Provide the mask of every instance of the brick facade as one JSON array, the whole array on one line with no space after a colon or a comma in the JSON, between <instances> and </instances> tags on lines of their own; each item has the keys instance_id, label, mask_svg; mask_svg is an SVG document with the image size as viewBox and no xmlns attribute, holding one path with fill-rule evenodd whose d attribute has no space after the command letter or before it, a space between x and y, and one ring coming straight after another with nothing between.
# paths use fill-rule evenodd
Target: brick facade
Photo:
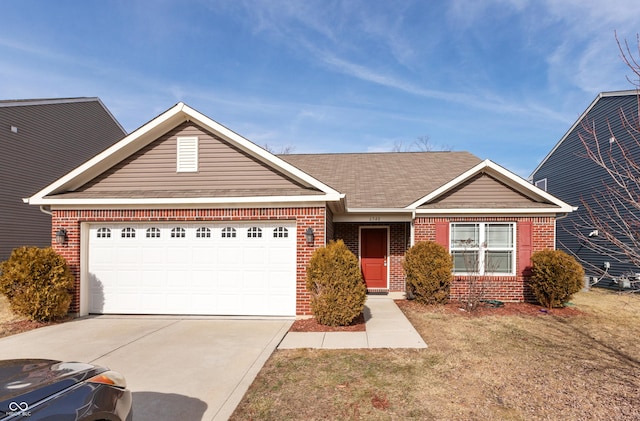
<instances>
[{"instance_id":1,"label":"brick facade","mask_svg":"<svg viewBox=\"0 0 640 421\"><path fill-rule=\"evenodd\" d=\"M70 313L78 313L80 309L80 263L81 259L80 228L82 222L119 222L130 221L134 222L197 221L245 221L268 220L295 220L297 225L296 300L296 315L310 315L310 297L306 289L306 268L313 251L325 244L325 207L302 207L300 208L252 208L230 209L141 209L119 210L54 210L52 218L52 244L56 251L66 258L76 279L74 296L70 309ZM54 235L61 227L67 230L67 242L63 244L56 244ZM313 245L307 245L304 233L309 226L313 229L315 236Z\"/></svg>"},{"instance_id":2,"label":"brick facade","mask_svg":"<svg viewBox=\"0 0 640 421\"><path fill-rule=\"evenodd\" d=\"M532 223L532 252L555 248L555 219L551 217L454 217L448 218L436 217L417 217L415 221L415 241L436 241L436 225L440 222L516 222L516 236L520 235L520 231L517 227L519 223ZM479 282L479 286L483 292L483 296L487 299L494 299L504 301L535 301L534 297L526 278L522 273L517 273L516 276L483 276ZM467 295L471 278L462 276L455 276L451 287L450 298L457 301ZM516 250L516 258L520 259L523 254L520 250ZM530 262L518 262L515 267L520 267L521 263L526 266ZM515 239L517 245L519 239Z\"/></svg>"},{"instance_id":3,"label":"brick facade","mask_svg":"<svg viewBox=\"0 0 640 421\"><path fill-rule=\"evenodd\" d=\"M80 309L80 263L81 259L80 228L82 222L114 222L219 221L295 220L297 225L296 298L296 315L310 315L310 297L306 289L306 268L313 251L326 243L327 233L331 233L328 239L342 239L354 254L359 255L360 227L387 227L389 231L389 292L405 292L405 284L402 262L406 251L410 245L410 223L335 223L325 219L329 211L324 207L302 207L296 208L190 209L86 210L53 210L51 238L53 246L67 260L76 279L74 297L70 309L70 313L78 313ZM414 224L415 241L436 241L436 224L444 222L527 222L532 224L532 252L554 248L555 226L554 217L457 217L453 218L431 217L417 217ZM519 274L515 276L487 276L482 278L481 285L485 298L506 301L532 301L533 296L524 275ZM461 299L468 292L469 278L455 276L451 291L451 300ZM56 232L61 228L67 229L67 241L64 245L54 242ZM304 232L309 226L314 230L315 238L313 246L307 244Z\"/></svg>"},{"instance_id":4,"label":"brick facade","mask_svg":"<svg viewBox=\"0 0 640 421\"><path fill-rule=\"evenodd\" d=\"M334 239L342 239L350 250L357 256L359 256L360 247L359 242L361 227L388 227L389 231L389 249L390 251L388 260L389 270L389 292L405 292L405 283L402 262L406 251L410 244L410 226L408 222L406 223L335 223L335 230Z\"/></svg>"}]
</instances>

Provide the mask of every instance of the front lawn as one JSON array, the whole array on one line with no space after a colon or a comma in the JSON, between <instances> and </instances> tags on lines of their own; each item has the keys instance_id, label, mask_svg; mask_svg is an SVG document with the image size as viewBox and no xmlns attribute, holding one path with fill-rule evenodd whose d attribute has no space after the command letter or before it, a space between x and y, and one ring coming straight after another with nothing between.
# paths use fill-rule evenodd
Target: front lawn
<instances>
[{"instance_id":1,"label":"front lawn","mask_svg":"<svg viewBox=\"0 0 640 421\"><path fill-rule=\"evenodd\" d=\"M443 310L437 307L411 306L403 310L430 347L425 350L278 350L269 359L232 416L232 420L311 420L315 419L386 420L414 419L419 420L530 420L534 419L593 420L609 419L624 420L640 420L640 296L595 290L574 296L573 303L583 314L566 316L541 313L537 315L484 315L475 317Z\"/></svg>"}]
</instances>

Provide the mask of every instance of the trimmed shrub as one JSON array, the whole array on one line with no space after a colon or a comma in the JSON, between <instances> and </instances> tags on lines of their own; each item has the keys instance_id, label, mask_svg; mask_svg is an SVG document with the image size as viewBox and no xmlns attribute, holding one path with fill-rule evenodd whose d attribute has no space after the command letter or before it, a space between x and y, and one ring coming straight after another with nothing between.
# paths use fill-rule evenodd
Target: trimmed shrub
<instances>
[{"instance_id":1,"label":"trimmed shrub","mask_svg":"<svg viewBox=\"0 0 640 421\"><path fill-rule=\"evenodd\" d=\"M417 243L406 252L403 266L406 277L407 288L409 296L413 295L418 302L429 304L446 303L449 298L450 287L453 277L452 273L453 267L453 262L451 256L443 246L434 242L427 241Z\"/></svg>"},{"instance_id":2,"label":"trimmed shrub","mask_svg":"<svg viewBox=\"0 0 640 421\"><path fill-rule=\"evenodd\" d=\"M42 321L48 321L65 316L67 314L72 297L71 293L74 282L74 278L64 258L55 252L52 248L22 247L13 250L8 260L0 263L0 292L7 296L12 309L16 313L26 316L33 320Z\"/></svg>"},{"instance_id":3,"label":"trimmed shrub","mask_svg":"<svg viewBox=\"0 0 640 421\"><path fill-rule=\"evenodd\" d=\"M581 290L583 284L584 270L580 264L571 256L560 250L545 250L534 253L531 258L532 264L532 275L530 279L530 285L535 296L539 303L548 308L561 307L577 292Z\"/></svg>"},{"instance_id":4,"label":"trimmed shrub","mask_svg":"<svg viewBox=\"0 0 640 421\"><path fill-rule=\"evenodd\" d=\"M346 246L342 240L330 242L326 247L319 248L313 253L307 268L307 289L311 295L311 309L317 321L321 324L331 326L344 326L349 324L363 312L366 295L366 287L363 280L357 258Z\"/></svg>"}]
</instances>

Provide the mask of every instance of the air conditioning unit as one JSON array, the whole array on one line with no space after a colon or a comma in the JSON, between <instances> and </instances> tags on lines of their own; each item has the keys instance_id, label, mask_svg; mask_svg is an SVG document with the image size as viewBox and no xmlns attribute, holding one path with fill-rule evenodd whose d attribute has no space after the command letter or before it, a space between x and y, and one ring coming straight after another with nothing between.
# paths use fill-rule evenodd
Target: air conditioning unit
<instances>
[{"instance_id":1,"label":"air conditioning unit","mask_svg":"<svg viewBox=\"0 0 640 421\"><path fill-rule=\"evenodd\" d=\"M626 289L630 288L631 286L631 281L629 278L621 277L617 279L617 282L619 287Z\"/></svg>"}]
</instances>

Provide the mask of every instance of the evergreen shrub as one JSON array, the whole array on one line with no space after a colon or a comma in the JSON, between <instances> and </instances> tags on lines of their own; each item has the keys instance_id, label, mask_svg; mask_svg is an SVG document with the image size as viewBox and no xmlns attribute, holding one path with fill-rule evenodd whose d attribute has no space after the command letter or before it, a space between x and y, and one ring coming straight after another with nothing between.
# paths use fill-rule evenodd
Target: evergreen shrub
<instances>
[{"instance_id":1,"label":"evergreen shrub","mask_svg":"<svg viewBox=\"0 0 640 421\"><path fill-rule=\"evenodd\" d=\"M366 295L366 287L363 280L357 258L346 246L342 240L330 242L327 246L318 249L313 253L307 268L307 289L311 295L311 309L317 321L321 324L329 326L347 326L363 312Z\"/></svg>"},{"instance_id":2,"label":"evergreen shrub","mask_svg":"<svg viewBox=\"0 0 640 421\"><path fill-rule=\"evenodd\" d=\"M531 258L532 264L532 275L530 279L530 285L535 296L539 303L548 308L561 307L577 292L581 290L583 284L584 274L584 270L580 264L571 256L560 250L546 250L533 253Z\"/></svg>"},{"instance_id":3,"label":"evergreen shrub","mask_svg":"<svg viewBox=\"0 0 640 421\"><path fill-rule=\"evenodd\" d=\"M25 247L13 249L8 260L0 263L0 292L7 297L12 309L16 313L37 321L48 321L63 317L67 314L72 298L71 292L74 284L74 279L65 259L51 248Z\"/></svg>"},{"instance_id":4,"label":"evergreen shrub","mask_svg":"<svg viewBox=\"0 0 640 421\"><path fill-rule=\"evenodd\" d=\"M449 300L450 285L452 281L453 262L451 256L448 252L445 247L435 242L426 241L417 243L406 252L403 266L406 278L407 288L409 296L413 296L417 301L426 304L440 304L445 303Z\"/></svg>"}]
</instances>

